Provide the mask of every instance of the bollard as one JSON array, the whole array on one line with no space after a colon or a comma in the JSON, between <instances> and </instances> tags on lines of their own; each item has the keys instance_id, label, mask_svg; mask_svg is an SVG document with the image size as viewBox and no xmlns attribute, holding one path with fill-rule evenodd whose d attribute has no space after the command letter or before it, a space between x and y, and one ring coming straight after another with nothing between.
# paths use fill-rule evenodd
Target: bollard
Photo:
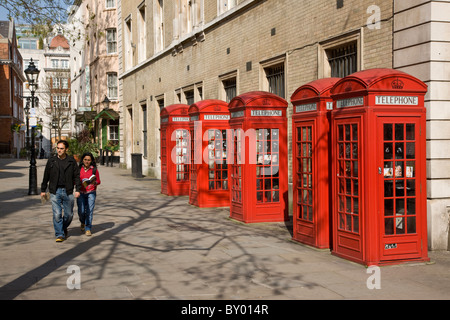
<instances>
[{"instance_id":1,"label":"bollard","mask_svg":"<svg viewBox=\"0 0 450 320\"><path fill-rule=\"evenodd\" d=\"M99 164L104 165L104 160L103 149L99 149Z\"/></svg>"},{"instance_id":2,"label":"bollard","mask_svg":"<svg viewBox=\"0 0 450 320\"><path fill-rule=\"evenodd\" d=\"M133 153L131 154L132 158L132 166L131 170L132 172L132 176L136 178L140 178L143 177L142 172L142 154L140 153Z\"/></svg>"}]
</instances>

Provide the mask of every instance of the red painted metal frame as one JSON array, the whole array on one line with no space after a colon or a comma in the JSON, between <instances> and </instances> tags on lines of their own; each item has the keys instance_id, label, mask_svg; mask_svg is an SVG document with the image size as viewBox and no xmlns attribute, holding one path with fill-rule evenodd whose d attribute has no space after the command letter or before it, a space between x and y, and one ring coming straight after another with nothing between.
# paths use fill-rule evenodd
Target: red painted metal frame
<instances>
[{"instance_id":1,"label":"red painted metal frame","mask_svg":"<svg viewBox=\"0 0 450 320\"><path fill-rule=\"evenodd\" d=\"M228 176L229 175L226 154L222 154L226 149L226 132L229 128L229 119L230 115L227 103L223 101L214 99L208 99L192 104L189 108L188 112L191 119L190 124L190 130L192 139L191 148L193 151L191 158L191 179L189 197L189 203L199 207L228 207L230 203ZM211 139L211 144L208 136L210 132L214 132L214 138ZM225 132L225 136L216 137L215 134ZM208 157L208 162L205 161L204 157ZM212 155L211 164L209 159Z\"/></svg>"},{"instance_id":2,"label":"red painted metal frame","mask_svg":"<svg viewBox=\"0 0 450 320\"><path fill-rule=\"evenodd\" d=\"M330 248L331 240L331 190L330 179L331 161L329 148L331 139L330 134L330 125L333 100L330 95L330 90L340 78L325 78L310 82L298 88L291 96L291 101L293 105L292 128L293 180L293 240L322 249ZM309 137L303 136L307 133Z\"/></svg>"},{"instance_id":3,"label":"red painted metal frame","mask_svg":"<svg viewBox=\"0 0 450 320\"><path fill-rule=\"evenodd\" d=\"M234 162L230 167L231 190L230 218L247 223L288 221L288 163L287 140L287 101L274 94L262 91L254 91L239 95L230 101L229 108L231 114L230 127L233 131ZM257 154L256 151L260 146L267 147L266 138L270 138L270 154ZM257 170L266 174L257 176ZM261 188L257 191L257 182ZM241 163L237 162L240 155Z\"/></svg>"},{"instance_id":4,"label":"red painted metal frame","mask_svg":"<svg viewBox=\"0 0 450 320\"><path fill-rule=\"evenodd\" d=\"M334 109L332 113L332 143L333 167L332 174L333 194L332 198L333 208L333 254L366 265L375 265L394 264L412 261L428 261L427 234L426 179L426 113L424 105L424 96L428 88L423 82L406 73L396 70L382 68L357 72L338 81L331 91L334 102ZM400 211L390 216L390 208L384 203L390 203L391 198L385 198L385 181L389 180L384 172L385 133L382 129L385 123L398 124L403 128L414 125L415 160L413 186L416 194L410 198L406 196L398 198L406 204L407 199L412 199L415 204L415 211L402 211L400 205L395 207ZM386 234L390 220L395 218L396 223L411 213L415 224L396 224L397 229L404 233ZM339 146L352 145L351 155L347 156L344 148L339 152ZM392 180L400 183L407 180L405 173L399 173L397 178ZM408 151L401 151L406 145L406 140L399 142L400 158ZM357 173L347 176L348 170L355 170L354 161L358 162ZM406 193L408 189L404 186L395 191ZM405 158L391 161L398 161L407 165L407 160ZM347 135L342 130L348 129L352 132ZM345 186L338 183L345 180ZM345 163L345 167L337 166Z\"/></svg>"},{"instance_id":5,"label":"red painted metal frame","mask_svg":"<svg viewBox=\"0 0 450 320\"><path fill-rule=\"evenodd\" d=\"M187 140L184 141L188 144L187 146L177 146L176 130L185 130L189 133L189 122L188 111L189 105L183 104L173 104L162 109L160 114L161 122L160 126L161 142L161 193L170 196L181 196L189 194L189 171L183 173L177 172L177 166L183 170L188 170L189 163L183 164L178 164L174 163L173 158L177 158L183 156L183 153L171 155L177 152L177 147L180 149L186 148L188 153L189 148L189 135L186 136ZM177 179L177 177L183 176L183 179Z\"/></svg>"}]
</instances>

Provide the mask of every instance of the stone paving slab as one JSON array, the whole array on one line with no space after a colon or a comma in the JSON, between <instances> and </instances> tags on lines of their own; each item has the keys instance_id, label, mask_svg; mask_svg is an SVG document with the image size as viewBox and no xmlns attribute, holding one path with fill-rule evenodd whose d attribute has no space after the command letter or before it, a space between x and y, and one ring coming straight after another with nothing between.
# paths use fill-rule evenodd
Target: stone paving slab
<instances>
[{"instance_id":1,"label":"stone paving slab","mask_svg":"<svg viewBox=\"0 0 450 320\"><path fill-rule=\"evenodd\" d=\"M450 300L450 252L430 252L431 263L415 263L381 267L381 289L368 289L367 282L371 275L365 267L332 255L328 250L319 250L291 241L292 223L245 224L231 219L227 208L199 208L189 205L187 197L169 197L160 194L160 181L146 177L138 179L131 177L130 170L113 167L99 167L102 184L99 186L93 224L93 235L88 237L80 233L76 210L69 231L69 238L63 243L55 243L50 203L41 204L39 196L28 196L28 162L0 158L0 220L2 227L0 231L0 300L184 300L188 301L303 300L321 299L330 300L375 300L398 299ZM70 289L67 284L70 265L79 267L81 275L81 289ZM38 181L41 182L45 160L38 160Z\"/></svg>"}]
</instances>

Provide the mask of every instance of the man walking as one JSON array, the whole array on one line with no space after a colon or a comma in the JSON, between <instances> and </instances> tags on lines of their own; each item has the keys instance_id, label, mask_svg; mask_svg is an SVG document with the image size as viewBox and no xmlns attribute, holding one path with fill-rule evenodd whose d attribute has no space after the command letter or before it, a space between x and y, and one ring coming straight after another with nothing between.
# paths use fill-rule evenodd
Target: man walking
<instances>
[{"instance_id":1,"label":"man walking","mask_svg":"<svg viewBox=\"0 0 450 320\"><path fill-rule=\"evenodd\" d=\"M80 187L81 185L78 165L73 157L66 154L69 147L68 141L60 140L57 144L57 156L52 156L48 161L45 168L43 179L41 186L41 197L45 195L48 186L52 205L53 217L53 223L55 231L56 241L61 242L67 238L67 229L71 222L73 217L74 197L78 198L80 194ZM72 193L75 185L75 195Z\"/></svg>"}]
</instances>

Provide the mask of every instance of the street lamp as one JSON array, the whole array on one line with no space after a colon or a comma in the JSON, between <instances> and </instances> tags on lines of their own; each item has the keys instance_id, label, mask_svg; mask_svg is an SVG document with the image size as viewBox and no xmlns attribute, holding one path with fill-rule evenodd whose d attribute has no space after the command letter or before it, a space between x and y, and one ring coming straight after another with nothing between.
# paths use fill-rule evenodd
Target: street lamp
<instances>
[{"instance_id":1,"label":"street lamp","mask_svg":"<svg viewBox=\"0 0 450 320\"><path fill-rule=\"evenodd\" d=\"M29 176L29 188L28 195L38 195L37 184L36 156L35 151L35 126L36 125L32 126L31 137L32 138L31 145L31 154ZM35 96L34 96L37 85L37 80L39 75L39 71L34 64L32 57L28 66L24 71L29 85L31 96L31 108L34 112L35 102ZM27 122L27 128L28 126L28 120Z\"/></svg>"},{"instance_id":2,"label":"street lamp","mask_svg":"<svg viewBox=\"0 0 450 320\"><path fill-rule=\"evenodd\" d=\"M110 100L109 99L106 94L105 97L103 101L102 102L103 106L104 104L104 109L109 109Z\"/></svg>"}]
</instances>

